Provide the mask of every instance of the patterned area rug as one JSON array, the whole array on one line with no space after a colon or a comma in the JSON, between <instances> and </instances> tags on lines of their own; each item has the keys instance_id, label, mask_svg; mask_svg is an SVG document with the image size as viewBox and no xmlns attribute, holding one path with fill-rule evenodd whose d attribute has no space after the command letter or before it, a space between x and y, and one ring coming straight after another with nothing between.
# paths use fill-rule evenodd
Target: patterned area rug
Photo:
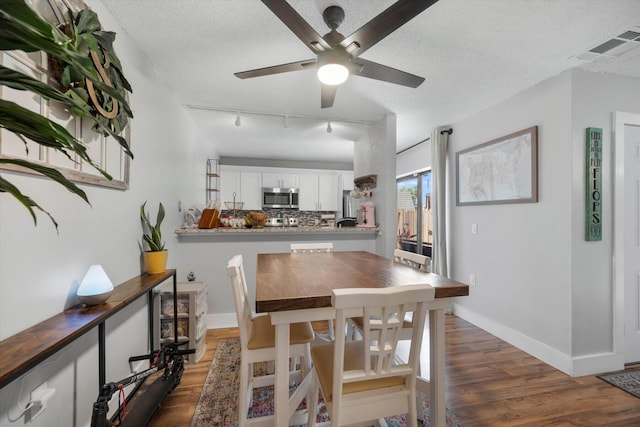
<instances>
[{"instance_id":1,"label":"patterned area rug","mask_svg":"<svg viewBox=\"0 0 640 427\"><path fill-rule=\"evenodd\" d=\"M239 339L227 339L219 341L211 366L191 422L190 427L237 427L237 405L239 382L240 356L240 346ZM253 405L250 412L252 417L268 415L273 414L273 387L265 387L254 390ZM430 413L428 397L421 394L422 408L424 416L423 426L430 427ZM405 415L385 419L390 427L407 427ZM447 427L463 427L457 420L453 413L447 408ZM318 422L327 420L326 411L321 401Z\"/></svg>"},{"instance_id":2,"label":"patterned area rug","mask_svg":"<svg viewBox=\"0 0 640 427\"><path fill-rule=\"evenodd\" d=\"M640 398L640 369L636 370L628 370L597 376L601 379L633 395Z\"/></svg>"}]
</instances>

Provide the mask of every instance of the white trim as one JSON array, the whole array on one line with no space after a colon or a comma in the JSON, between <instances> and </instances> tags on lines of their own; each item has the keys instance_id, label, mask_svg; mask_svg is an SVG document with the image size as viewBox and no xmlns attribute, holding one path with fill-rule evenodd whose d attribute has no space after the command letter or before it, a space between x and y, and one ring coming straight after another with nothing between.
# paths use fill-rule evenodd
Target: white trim
<instances>
[{"instance_id":1,"label":"white trim","mask_svg":"<svg viewBox=\"0 0 640 427\"><path fill-rule=\"evenodd\" d=\"M572 361L570 356L555 349L522 333L501 324L454 303L453 311L455 315L462 318L467 321L535 357L565 373L571 376Z\"/></svg>"},{"instance_id":2,"label":"white trim","mask_svg":"<svg viewBox=\"0 0 640 427\"><path fill-rule=\"evenodd\" d=\"M207 329L216 329L225 328L238 327L237 318L235 312L229 313L221 313L207 314L206 317Z\"/></svg>"},{"instance_id":3,"label":"white trim","mask_svg":"<svg viewBox=\"0 0 640 427\"><path fill-rule=\"evenodd\" d=\"M622 369L624 362L625 337L624 328L625 314L624 291L624 187L624 159L625 125L640 126L640 114L621 112L613 112L614 146L614 216L613 227L614 231L613 272L613 349L614 353L621 356L622 363L618 369Z\"/></svg>"},{"instance_id":4,"label":"white trim","mask_svg":"<svg viewBox=\"0 0 640 427\"><path fill-rule=\"evenodd\" d=\"M608 372L617 371L623 369L624 365L624 360L621 354L611 353L603 353L584 356L574 357L571 376L576 377L588 375L593 375Z\"/></svg>"},{"instance_id":5,"label":"white trim","mask_svg":"<svg viewBox=\"0 0 640 427\"><path fill-rule=\"evenodd\" d=\"M572 377L597 374L622 369L624 362L620 354L612 353L605 353L572 357L530 337L454 303L453 310L455 315L467 321L514 346Z\"/></svg>"}]
</instances>

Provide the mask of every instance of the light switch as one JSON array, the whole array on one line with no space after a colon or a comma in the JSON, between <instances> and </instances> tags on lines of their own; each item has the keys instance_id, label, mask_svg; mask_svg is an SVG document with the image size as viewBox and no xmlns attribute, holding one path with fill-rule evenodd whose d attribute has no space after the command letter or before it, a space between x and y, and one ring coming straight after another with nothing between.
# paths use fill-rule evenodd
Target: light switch
<instances>
[{"instance_id":1,"label":"light switch","mask_svg":"<svg viewBox=\"0 0 640 427\"><path fill-rule=\"evenodd\" d=\"M471 230L472 234L478 234L478 224L474 223L472 224L471 225Z\"/></svg>"}]
</instances>

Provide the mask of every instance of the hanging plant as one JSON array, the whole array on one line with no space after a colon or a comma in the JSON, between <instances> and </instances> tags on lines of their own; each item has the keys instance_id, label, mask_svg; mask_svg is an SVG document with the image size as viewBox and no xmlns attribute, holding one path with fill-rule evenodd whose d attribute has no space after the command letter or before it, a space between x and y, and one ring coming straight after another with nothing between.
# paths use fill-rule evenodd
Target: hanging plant
<instances>
[{"instance_id":1,"label":"hanging plant","mask_svg":"<svg viewBox=\"0 0 640 427\"><path fill-rule=\"evenodd\" d=\"M97 108L89 103L90 96L84 97L82 91L70 87L65 93L24 74L0 65L0 85L34 93L48 100L54 100L70 107L78 117L94 120L94 129L115 138L128 156L133 157L126 139L119 135L126 124L126 118L132 117L123 89L132 90L122 74L121 67L112 47L114 36L103 36L97 29L91 33L95 39L105 39L97 46L105 46L103 58L108 57L110 64L118 64L105 74L109 81L101 75L88 55L79 52L76 46L83 47L83 40L91 46L95 45L87 36L79 37L76 44L60 30L43 19L28 6L24 0L0 1L0 50L20 50L26 52L42 51L55 58L68 70L69 76L81 76L100 92L97 103L110 109L116 101L119 106L118 110L125 118L116 113L111 120L95 114ZM45 117L12 102L0 99L0 127L18 136L25 144L26 151L28 139L40 145L57 151L72 160L77 156L95 168L108 180L113 178L91 159L84 144L73 136L63 127ZM33 171L57 182L89 203L86 193L54 168L28 160L2 157L0 165L12 165ZM0 176L0 191L11 195L26 207L36 224L35 209L45 212L57 228L57 223L49 213L12 183ZM96 17L82 14L84 19L71 23L72 28L95 28ZM113 78L112 72L118 72Z\"/></svg>"}]
</instances>

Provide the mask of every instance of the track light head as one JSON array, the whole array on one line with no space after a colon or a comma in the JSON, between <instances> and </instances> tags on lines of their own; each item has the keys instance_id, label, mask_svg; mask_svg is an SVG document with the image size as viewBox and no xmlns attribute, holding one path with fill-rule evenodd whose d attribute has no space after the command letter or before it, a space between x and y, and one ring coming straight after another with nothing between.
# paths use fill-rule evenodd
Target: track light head
<instances>
[{"instance_id":1,"label":"track light head","mask_svg":"<svg viewBox=\"0 0 640 427\"><path fill-rule=\"evenodd\" d=\"M240 126L241 124L241 119L239 113L238 111L235 122L235 126Z\"/></svg>"},{"instance_id":2,"label":"track light head","mask_svg":"<svg viewBox=\"0 0 640 427\"><path fill-rule=\"evenodd\" d=\"M332 129L331 122L329 119L327 126L327 133L332 133Z\"/></svg>"}]
</instances>

